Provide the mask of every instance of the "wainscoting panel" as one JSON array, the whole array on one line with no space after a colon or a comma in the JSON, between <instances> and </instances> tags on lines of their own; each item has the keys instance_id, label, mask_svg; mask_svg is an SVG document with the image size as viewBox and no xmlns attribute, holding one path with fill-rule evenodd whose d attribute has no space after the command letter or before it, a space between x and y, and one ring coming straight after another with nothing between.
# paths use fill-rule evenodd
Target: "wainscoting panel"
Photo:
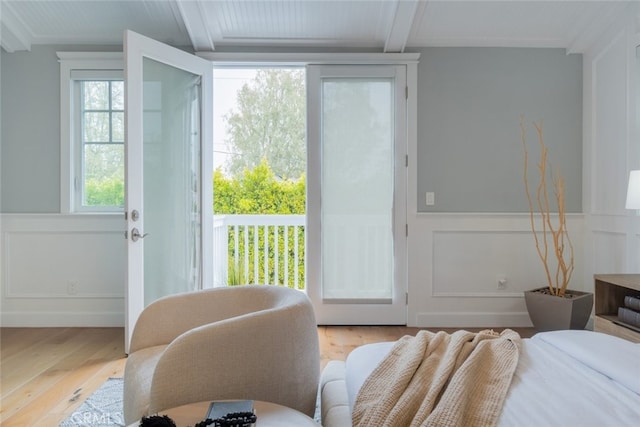
<instances>
[{"instance_id":1,"label":"wainscoting panel","mask_svg":"<svg viewBox=\"0 0 640 427\"><path fill-rule=\"evenodd\" d=\"M3 214L2 219L1 251L2 271L2 318L2 326L124 326L125 265L126 259L124 233L124 221L121 215Z\"/></svg>"},{"instance_id":2,"label":"wainscoting panel","mask_svg":"<svg viewBox=\"0 0 640 427\"><path fill-rule=\"evenodd\" d=\"M545 282L541 264L531 263L538 258L534 246L534 240L530 231L433 231L433 262L432 297L521 297L524 291Z\"/></svg>"},{"instance_id":3,"label":"wainscoting panel","mask_svg":"<svg viewBox=\"0 0 640 427\"><path fill-rule=\"evenodd\" d=\"M627 165L627 146L628 118L627 113L629 88L627 74L629 59L629 48L626 28L615 33L610 42L593 58L591 63L585 65L591 67L593 105L597 106L595 113L592 117L592 134L596 142L591 146L590 161L591 212L595 214L610 214L625 215L624 209L628 174Z\"/></svg>"},{"instance_id":4,"label":"wainscoting panel","mask_svg":"<svg viewBox=\"0 0 640 427\"><path fill-rule=\"evenodd\" d=\"M536 252L528 214L419 214L409 222L409 285L408 322L409 326L430 327L529 327L531 323L524 302L523 291L546 284L544 269ZM592 280L585 282L583 272L584 245L583 241L584 219L582 214L568 214L567 221L574 248L575 269L570 284L571 289L593 290Z\"/></svg>"},{"instance_id":5,"label":"wainscoting panel","mask_svg":"<svg viewBox=\"0 0 640 427\"><path fill-rule=\"evenodd\" d=\"M626 255L627 257L627 234L613 231L599 231L597 230L592 232L592 242L595 256L592 263L594 274L617 274L621 272L625 272L627 268Z\"/></svg>"},{"instance_id":6,"label":"wainscoting panel","mask_svg":"<svg viewBox=\"0 0 640 427\"><path fill-rule=\"evenodd\" d=\"M6 278L6 298L49 298L54 297L77 298L122 298L124 294L124 265L122 261L125 242L121 232L55 232L9 232L5 234Z\"/></svg>"}]
</instances>

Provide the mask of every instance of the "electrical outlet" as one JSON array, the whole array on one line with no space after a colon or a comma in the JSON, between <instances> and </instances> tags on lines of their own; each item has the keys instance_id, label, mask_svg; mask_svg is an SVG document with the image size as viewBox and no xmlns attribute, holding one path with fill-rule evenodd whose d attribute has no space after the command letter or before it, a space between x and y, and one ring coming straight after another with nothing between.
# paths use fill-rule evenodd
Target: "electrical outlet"
<instances>
[{"instance_id":1,"label":"electrical outlet","mask_svg":"<svg viewBox=\"0 0 640 427\"><path fill-rule=\"evenodd\" d=\"M502 276L498 278L497 288L498 290L502 290L506 289L508 281L506 277Z\"/></svg>"},{"instance_id":2,"label":"electrical outlet","mask_svg":"<svg viewBox=\"0 0 640 427\"><path fill-rule=\"evenodd\" d=\"M426 192L426 205L429 206L433 206L435 203L435 193L433 192Z\"/></svg>"},{"instance_id":3,"label":"electrical outlet","mask_svg":"<svg viewBox=\"0 0 640 427\"><path fill-rule=\"evenodd\" d=\"M67 284L67 292L69 295L73 295L77 294L78 282L74 280L70 280Z\"/></svg>"}]
</instances>

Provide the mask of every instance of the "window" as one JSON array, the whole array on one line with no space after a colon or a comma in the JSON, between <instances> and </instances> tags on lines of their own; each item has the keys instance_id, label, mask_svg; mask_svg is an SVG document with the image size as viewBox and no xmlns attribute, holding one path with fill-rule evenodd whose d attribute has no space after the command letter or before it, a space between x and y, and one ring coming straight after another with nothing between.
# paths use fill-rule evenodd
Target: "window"
<instances>
[{"instance_id":1,"label":"window","mask_svg":"<svg viewBox=\"0 0 640 427\"><path fill-rule=\"evenodd\" d=\"M75 205L77 210L119 208L124 207L124 82L120 80L83 80L74 82L79 99L74 105L74 123L78 123L75 129L78 141L75 171L79 171L74 179Z\"/></svg>"},{"instance_id":2,"label":"window","mask_svg":"<svg viewBox=\"0 0 640 427\"><path fill-rule=\"evenodd\" d=\"M121 54L108 53L103 54L70 53L58 52L61 65L61 181L61 207L63 212L122 212L124 205L124 86Z\"/></svg>"}]
</instances>

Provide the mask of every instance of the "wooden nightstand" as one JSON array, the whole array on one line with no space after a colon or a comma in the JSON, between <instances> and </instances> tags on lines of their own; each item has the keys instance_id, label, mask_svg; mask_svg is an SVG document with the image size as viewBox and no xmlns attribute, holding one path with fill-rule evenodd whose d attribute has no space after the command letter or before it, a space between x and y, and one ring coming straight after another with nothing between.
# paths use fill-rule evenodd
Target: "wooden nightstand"
<instances>
[{"instance_id":1,"label":"wooden nightstand","mask_svg":"<svg viewBox=\"0 0 640 427\"><path fill-rule=\"evenodd\" d=\"M631 328L626 327L616 323L617 317L618 307L624 306L624 297L629 295L636 296L640 296L640 274L624 274L602 275L594 275L595 283L595 294L594 301L595 309L594 330L598 332L602 332L620 337L631 341L640 343L640 332Z\"/></svg>"}]
</instances>

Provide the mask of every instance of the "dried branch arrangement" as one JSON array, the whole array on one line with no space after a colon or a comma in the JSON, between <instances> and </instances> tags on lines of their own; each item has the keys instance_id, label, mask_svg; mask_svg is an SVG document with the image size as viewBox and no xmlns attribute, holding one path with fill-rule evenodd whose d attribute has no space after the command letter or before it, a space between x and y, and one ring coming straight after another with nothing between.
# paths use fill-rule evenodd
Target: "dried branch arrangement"
<instances>
[{"instance_id":1,"label":"dried branch arrangement","mask_svg":"<svg viewBox=\"0 0 640 427\"><path fill-rule=\"evenodd\" d=\"M526 131L523 116L520 121L522 143L524 148L524 183L529 206L531 227L535 242L537 252L545 270L549 292L553 295L564 296L574 268L574 249L567 230L565 214L564 179L557 170L555 175L549 171L549 177L552 182L553 197L555 198L557 209L557 225L553 224L550 200L550 193L547 183L547 167L549 163L547 156L548 151L544 141L542 122L532 122L537 134L541 152L540 159L538 166L539 180L536 192L536 205L541 221L541 229L537 231L534 216L534 204L529 187L528 176L528 154L526 142ZM557 262L554 273L550 264L549 254L550 250L550 239L553 245L553 255Z\"/></svg>"}]
</instances>

